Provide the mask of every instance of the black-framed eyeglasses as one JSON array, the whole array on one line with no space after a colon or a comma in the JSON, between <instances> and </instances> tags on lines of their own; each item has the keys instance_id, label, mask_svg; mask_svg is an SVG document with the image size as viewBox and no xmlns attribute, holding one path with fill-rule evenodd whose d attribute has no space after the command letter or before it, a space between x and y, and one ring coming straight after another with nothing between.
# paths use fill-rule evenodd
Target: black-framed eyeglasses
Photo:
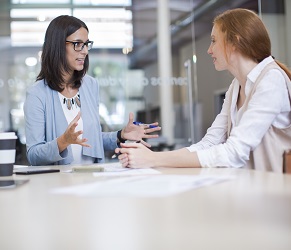
<instances>
[{"instance_id":1,"label":"black-framed eyeglasses","mask_svg":"<svg viewBox=\"0 0 291 250\"><path fill-rule=\"evenodd\" d=\"M74 50L77 51L82 51L85 45L86 47L87 45L88 52L93 46L93 41L82 42L78 41L67 41L65 42L70 43L74 45Z\"/></svg>"}]
</instances>

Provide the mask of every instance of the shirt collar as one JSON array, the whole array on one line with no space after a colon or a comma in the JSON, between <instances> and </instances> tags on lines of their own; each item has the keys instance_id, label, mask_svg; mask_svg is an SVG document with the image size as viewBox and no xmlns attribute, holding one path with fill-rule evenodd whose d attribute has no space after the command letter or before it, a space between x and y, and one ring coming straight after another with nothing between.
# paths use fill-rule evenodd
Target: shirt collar
<instances>
[{"instance_id":1,"label":"shirt collar","mask_svg":"<svg viewBox=\"0 0 291 250\"><path fill-rule=\"evenodd\" d=\"M271 57L273 56L270 56L268 57L263 60L251 70L252 71L248 74L247 78L253 83L256 81L262 71L266 66L268 64L274 61L275 60Z\"/></svg>"},{"instance_id":2,"label":"shirt collar","mask_svg":"<svg viewBox=\"0 0 291 250\"><path fill-rule=\"evenodd\" d=\"M253 85L259 76L262 71L266 66L268 64L274 61L274 60L271 55L263 60L253 68L247 76L247 80L245 88L245 94L248 95L251 90ZM239 83L236 79L235 81L233 93L235 94L232 97L232 105L234 109L236 107L237 97L239 90ZM233 120L232 122L234 122Z\"/></svg>"}]
</instances>

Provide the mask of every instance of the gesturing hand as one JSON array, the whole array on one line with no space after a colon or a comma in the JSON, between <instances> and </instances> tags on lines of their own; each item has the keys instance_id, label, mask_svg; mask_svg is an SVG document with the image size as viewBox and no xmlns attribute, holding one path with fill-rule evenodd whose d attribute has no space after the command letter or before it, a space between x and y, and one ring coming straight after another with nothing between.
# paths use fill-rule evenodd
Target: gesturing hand
<instances>
[{"instance_id":1,"label":"gesturing hand","mask_svg":"<svg viewBox=\"0 0 291 250\"><path fill-rule=\"evenodd\" d=\"M90 145L85 143L89 140L85 138L80 138L80 135L83 134L83 131L79 130L80 131L75 131L76 128L78 124L78 122L81 116L81 115L80 111L75 118L71 121L63 135L60 136L57 140L58 145L59 149L59 152L61 152L65 149L71 144L78 144L85 147L90 147Z\"/></svg>"},{"instance_id":2,"label":"gesturing hand","mask_svg":"<svg viewBox=\"0 0 291 250\"><path fill-rule=\"evenodd\" d=\"M146 138L156 138L159 136L155 134L150 134L152 133L161 130L161 127L158 126L158 122L153 123L149 124L157 127L151 128L147 125L137 125L133 124L134 118L134 116L132 112L130 113L129 114L129 120L127 126L122 130L121 135L123 139L135 141L141 141L141 143L148 147L152 146L141 139Z\"/></svg>"}]
</instances>

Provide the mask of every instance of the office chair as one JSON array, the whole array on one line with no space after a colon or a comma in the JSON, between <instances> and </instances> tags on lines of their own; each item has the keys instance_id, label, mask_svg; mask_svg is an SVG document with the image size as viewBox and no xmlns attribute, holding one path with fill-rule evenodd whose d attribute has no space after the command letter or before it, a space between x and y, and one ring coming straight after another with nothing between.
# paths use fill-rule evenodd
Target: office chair
<instances>
[{"instance_id":1,"label":"office chair","mask_svg":"<svg viewBox=\"0 0 291 250\"><path fill-rule=\"evenodd\" d=\"M291 149L287 150L285 150L283 157L284 157L283 160L283 173L290 174L291 174Z\"/></svg>"}]
</instances>

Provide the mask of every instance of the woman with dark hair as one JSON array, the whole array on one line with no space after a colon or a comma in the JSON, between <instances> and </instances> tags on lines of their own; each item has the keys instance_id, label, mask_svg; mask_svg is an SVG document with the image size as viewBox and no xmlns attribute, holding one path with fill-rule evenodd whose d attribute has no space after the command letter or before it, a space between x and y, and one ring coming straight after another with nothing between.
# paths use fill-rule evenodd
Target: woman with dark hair
<instances>
[{"instance_id":1,"label":"woman with dark hair","mask_svg":"<svg viewBox=\"0 0 291 250\"><path fill-rule=\"evenodd\" d=\"M99 113L99 86L94 78L86 75L89 64L88 51L93 47L93 42L88 39L88 28L84 22L72 16L63 15L53 19L47 29L43 46L41 70L34 85L28 89L24 108L26 131L27 159L31 165L70 164L88 164L104 162L104 150L114 150L120 143L126 140L133 140L140 141L147 146L150 146L141 139L157 137L157 135L148 134L159 130L158 123L153 123L154 126L137 126L133 124L133 114L130 112L128 125L117 132L101 132Z\"/></svg>"},{"instance_id":2,"label":"woman with dark hair","mask_svg":"<svg viewBox=\"0 0 291 250\"><path fill-rule=\"evenodd\" d=\"M271 171L282 172L283 151L291 147L291 126L290 99L291 87L290 82L291 74L288 68L271 56L271 42L267 31L261 19L252 11L245 9L233 9L220 14L215 18L211 36L211 43L207 53L212 57L215 68L219 71L227 70L235 77L226 94L222 109L201 141L188 147L173 151L163 152L153 152L139 144L121 144L122 148L118 148L114 151L120 154L119 159L123 166L132 167L234 167L241 167L259 169Z\"/></svg>"}]
</instances>

